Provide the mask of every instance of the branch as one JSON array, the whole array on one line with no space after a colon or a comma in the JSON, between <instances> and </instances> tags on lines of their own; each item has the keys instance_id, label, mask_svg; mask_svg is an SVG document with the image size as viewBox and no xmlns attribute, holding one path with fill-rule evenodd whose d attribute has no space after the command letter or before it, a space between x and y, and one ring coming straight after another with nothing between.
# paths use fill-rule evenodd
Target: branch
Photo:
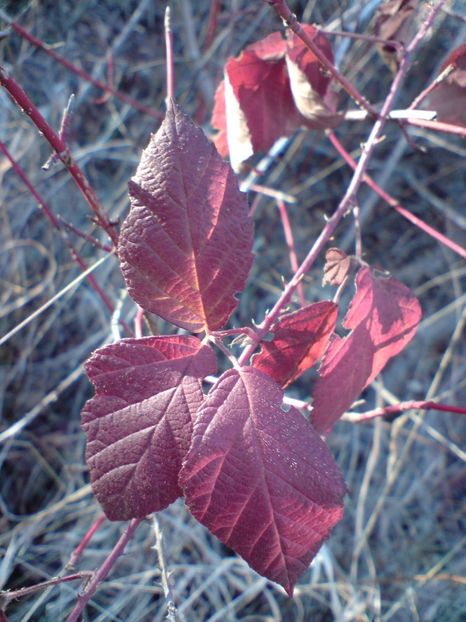
<instances>
[{"instance_id":1,"label":"branch","mask_svg":"<svg viewBox=\"0 0 466 622\"><path fill-rule=\"evenodd\" d=\"M127 544L143 519L133 519L128 526L100 568L93 576L87 585L83 594L78 597L78 602L68 617L66 622L78 622L87 603L92 597L96 591L99 585L106 577L118 559L124 551Z\"/></svg>"},{"instance_id":2,"label":"branch","mask_svg":"<svg viewBox=\"0 0 466 622\"><path fill-rule=\"evenodd\" d=\"M288 27L297 35L312 52L321 64L339 83L351 98L363 108L368 111L373 118L378 118L378 113L366 99L336 68L333 64L322 52L314 42L305 32L294 14L290 10L287 4L286 0L265 0L273 8L284 23Z\"/></svg>"},{"instance_id":3,"label":"branch","mask_svg":"<svg viewBox=\"0 0 466 622\"><path fill-rule=\"evenodd\" d=\"M240 366L246 364L255 349L277 319L283 307L287 305L303 276L311 267L331 237L337 226L345 214L356 205L356 194L365 177L369 162L381 135L390 112L393 108L402 82L408 71L411 64L411 56L425 36L446 0L441 0L431 10L414 38L406 49L388 94L384 102L378 118L374 124L367 141L363 147L361 155L352 178L345 194L336 210L330 218L305 259L284 290L282 295L257 329L256 338L244 350L239 359ZM278 1L279 5L283 7L286 3ZM275 6L277 1L270 0Z\"/></svg>"},{"instance_id":4,"label":"branch","mask_svg":"<svg viewBox=\"0 0 466 622\"><path fill-rule=\"evenodd\" d=\"M402 413L409 410L434 410L459 414L466 415L466 408L443 404L427 400L428 401L407 401L392 405L371 410L364 413L347 413L343 415L342 420L348 421L359 424L372 420L378 417L382 417Z\"/></svg>"}]
</instances>

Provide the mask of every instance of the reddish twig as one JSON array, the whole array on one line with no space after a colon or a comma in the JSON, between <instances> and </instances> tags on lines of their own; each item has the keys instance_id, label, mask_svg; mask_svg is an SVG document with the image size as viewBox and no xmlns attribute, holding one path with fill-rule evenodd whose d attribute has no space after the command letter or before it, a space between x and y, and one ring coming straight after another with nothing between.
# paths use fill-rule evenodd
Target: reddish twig
<instances>
[{"instance_id":1,"label":"reddish twig","mask_svg":"<svg viewBox=\"0 0 466 622\"><path fill-rule=\"evenodd\" d=\"M97 572L93 574L85 589L84 593L78 596L78 602L68 617L66 622L78 622L85 607L96 591L99 585L106 577L118 559L124 551L125 548L137 528L143 519L133 519L129 524L113 549Z\"/></svg>"},{"instance_id":2,"label":"reddish twig","mask_svg":"<svg viewBox=\"0 0 466 622\"><path fill-rule=\"evenodd\" d=\"M55 216L46 202L30 181L26 174L10 153L6 146L0 140L0 150L10 162L13 169L42 209L44 214L52 225L62 236L73 258L84 272L89 268L86 263L75 248L62 228L60 220ZM87 274L87 279L93 288L99 296L107 308L112 312L114 311L114 306L110 299L97 282L92 274Z\"/></svg>"},{"instance_id":3,"label":"reddish twig","mask_svg":"<svg viewBox=\"0 0 466 622\"><path fill-rule=\"evenodd\" d=\"M459 126L443 122L430 120L418 119L411 118L403 122L409 125L451 134L457 135L462 137L466 137L466 127L462 126Z\"/></svg>"},{"instance_id":4,"label":"reddish twig","mask_svg":"<svg viewBox=\"0 0 466 622\"><path fill-rule=\"evenodd\" d=\"M388 204L405 218L411 222L420 229L464 258L466 258L466 249L462 247L437 230L432 227L400 205L398 201L381 188L367 173L364 177L364 182L372 189ZM332 130L327 133L330 141L337 151L350 166L355 170L357 163L346 150Z\"/></svg>"},{"instance_id":5,"label":"reddish twig","mask_svg":"<svg viewBox=\"0 0 466 622\"><path fill-rule=\"evenodd\" d=\"M378 417L382 417L402 413L409 410L434 410L459 414L466 415L466 408L443 404L430 401L407 401L379 408L363 413L348 413L343 416L344 420L353 422L354 423L361 423L366 422Z\"/></svg>"},{"instance_id":6,"label":"reddish twig","mask_svg":"<svg viewBox=\"0 0 466 622\"><path fill-rule=\"evenodd\" d=\"M291 267L294 273L298 270L299 266L295 249L294 239L290 221L288 215L285 203L283 200L277 199L276 201L279 211L286 242L288 247ZM306 303L301 281L297 287L298 296L301 306L305 306Z\"/></svg>"},{"instance_id":7,"label":"reddish twig","mask_svg":"<svg viewBox=\"0 0 466 622\"><path fill-rule=\"evenodd\" d=\"M288 6L286 0L264 0L271 5L287 27L291 29L305 44L312 52L325 69L329 72L355 102L370 113L373 118L378 118L378 113L366 99L336 68L333 64L323 53L309 36L305 32L296 17L291 11Z\"/></svg>"},{"instance_id":8,"label":"reddish twig","mask_svg":"<svg viewBox=\"0 0 466 622\"><path fill-rule=\"evenodd\" d=\"M16 600L33 594L40 590L55 586L63 583L78 580L88 579L94 574L90 571L82 571L66 576L53 578L49 580L38 583L34 585L21 588L17 590L7 591L0 591L0 610L5 609L12 600Z\"/></svg>"},{"instance_id":9,"label":"reddish twig","mask_svg":"<svg viewBox=\"0 0 466 622\"><path fill-rule=\"evenodd\" d=\"M112 247L108 245L102 243L93 236L82 231L67 221L62 217L58 214L57 218L62 226L73 233L77 236L85 240L90 243L95 247L99 249L108 253L112 253Z\"/></svg>"},{"instance_id":10,"label":"reddish twig","mask_svg":"<svg viewBox=\"0 0 466 622\"><path fill-rule=\"evenodd\" d=\"M84 536L80 543L74 550L66 566L66 568L70 570L74 569L78 562L83 552L91 540L94 535L101 526L105 521L107 517L103 514L101 514Z\"/></svg>"},{"instance_id":11,"label":"reddish twig","mask_svg":"<svg viewBox=\"0 0 466 622\"><path fill-rule=\"evenodd\" d=\"M43 42L30 33L17 23L13 21L9 24L18 34L32 44L45 52L52 58L72 72L102 91L114 96L123 102L145 114L159 121L163 118L163 114L160 112L144 105L122 92L114 89L113 87L101 81L94 78L84 70L78 67L57 53Z\"/></svg>"},{"instance_id":12,"label":"reddish twig","mask_svg":"<svg viewBox=\"0 0 466 622\"><path fill-rule=\"evenodd\" d=\"M96 223L105 230L116 247L118 240L118 236L113 226L103 213L102 208L96 195L82 171L73 158L67 145L59 135L48 123L19 84L5 73L4 69L0 65L0 84L6 89L10 96L16 103L30 118L36 127L44 136L55 151L62 162L68 170L96 217Z\"/></svg>"},{"instance_id":13,"label":"reddish twig","mask_svg":"<svg viewBox=\"0 0 466 622\"><path fill-rule=\"evenodd\" d=\"M288 304L301 279L314 263L322 250L330 239L337 226L345 214L354 206L356 194L365 177L367 168L389 114L395 103L402 82L411 64L411 56L423 39L446 0L441 0L430 11L416 35L407 47L401 60L399 68L376 121L364 146L358 163L346 192L338 207L329 220L311 248L307 256L286 287L279 299L258 328L256 338L244 349L239 361L240 366L246 364L252 354L278 317L283 307Z\"/></svg>"}]
</instances>

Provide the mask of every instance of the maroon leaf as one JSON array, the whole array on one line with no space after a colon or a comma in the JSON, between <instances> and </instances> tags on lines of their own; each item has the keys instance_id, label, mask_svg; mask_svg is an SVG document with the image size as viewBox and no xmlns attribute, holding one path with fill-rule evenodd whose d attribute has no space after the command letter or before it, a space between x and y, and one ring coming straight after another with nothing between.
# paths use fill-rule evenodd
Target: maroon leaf
<instances>
[{"instance_id":1,"label":"maroon leaf","mask_svg":"<svg viewBox=\"0 0 466 622\"><path fill-rule=\"evenodd\" d=\"M235 294L243 288L252 262L252 241L253 229L245 196L239 191L236 179L229 165L224 162L199 128L171 101L164 121L144 152L135 176L129 185L132 209L122 225L118 250L123 274L130 294L142 307L185 329L197 332L207 329L212 330L222 328L237 305Z\"/></svg>"},{"instance_id":2,"label":"maroon leaf","mask_svg":"<svg viewBox=\"0 0 466 622\"><path fill-rule=\"evenodd\" d=\"M442 66L441 74L437 79L437 83L427 96L423 101L423 106L427 109L436 111L438 121L462 126L466 126L466 43L452 51Z\"/></svg>"},{"instance_id":3,"label":"maroon leaf","mask_svg":"<svg viewBox=\"0 0 466 622\"><path fill-rule=\"evenodd\" d=\"M290 85L295 105L302 116L301 124L314 129L323 129L335 127L341 122L342 116L336 113L337 96L331 89L331 77L326 74L320 62L314 54L297 35L291 32L287 45L286 63L290 81ZM329 61L333 63L333 52L329 41L318 29L311 25L303 25L302 28L306 35L313 40L316 45L323 53Z\"/></svg>"},{"instance_id":4,"label":"maroon leaf","mask_svg":"<svg viewBox=\"0 0 466 622\"><path fill-rule=\"evenodd\" d=\"M339 418L347 410L362 391L382 370L388 361L400 352L413 338L421 318L421 310L418 300L406 286L392 278L376 276L370 268L360 268L356 278L357 290L342 326L353 331L344 339L334 335L326 352L319 370L319 378L314 389L312 419L317 431L327 434Z\"/></svg>"},{"instance_id":5,"label":"maroon leaf","mask_svg":"<svg viewBox=\"0 0 466 622\"><path fill-rule=\"evenodd\" d=\"M340 122L340 117L335 112L335 101L330 89L330 79L323 74L316 58L294 34L287 42L276 32L244 49L239 57L229 59L225 67L225 79L217 89L212 119L212 126L219 130L214 142L223 157L229 152L231 164L237 171L243 161L258 151L267 151L279 137L291 135L300 125L314 128L333 127ZM317 44L328 58L332 59L331 47L325 36L309 25L303 25L305 32L316 40Z\"/></svg>"},{"instance_id":6,"label":"maroon leaf","mask_svg":"<svg viewBox=\"0 0 466 622\"><path fill-rule=\"evenodd\" d=\"M284 388L293 382L320 359L328 343L329 338L335 327L338 310L336 303L326 301L311 304L296 311L282 316L273 330L274 336L272 342L263 342L261 352L253 357L252 366L267 374Z\"/></svg>"},{"instance_id":7,"label":"maroon leaf","mask_svg":"<svg viewBox=\"0 0 466 622\"><path fill-rule=\"evenodd\" d=\"M331 248L326 251L324 269L323 268L324 275L322 285L329 284L338 286L345 280L351 266L351 258L343 251L337 248Z\"/></svg>"},{"instance_id":8,"label":"maroon leaf","mask_svg":"<svg viewBox=\"0 0 466 622\"><path fill-rule=\"evenodd\" d=\"M333 527L342 517L345 486L339 470L325 444L299 412L292 407L287 413L281 409L283 392L273 380L258 370L247 366L239 371L233 369L224 373L210 392L196 416L192 444L181 471L180 480L188 505L194 516L222 541L244 558L254 570L283 586L291 596L296 581L303 573Z\"/></svg>"},{"instance_id":9,"label":"maroon leaf","mask_svg":"<svg viewBox=\"0 0 466 622\"><path fill-rule=\"evenodd\" d=\"M82 412L82 424L87 436L87 458L94 493L110 520L126 520L143 516L166 507L180 496L181 491L178 485L178 474L191 440L193 416L203 400L200 379L215 371L215 358L211 349L192 336L165 336L124 340L98 349L85 364L86 371L96 390L96 396L87 402Z\"/></svg>"}]
</instances>

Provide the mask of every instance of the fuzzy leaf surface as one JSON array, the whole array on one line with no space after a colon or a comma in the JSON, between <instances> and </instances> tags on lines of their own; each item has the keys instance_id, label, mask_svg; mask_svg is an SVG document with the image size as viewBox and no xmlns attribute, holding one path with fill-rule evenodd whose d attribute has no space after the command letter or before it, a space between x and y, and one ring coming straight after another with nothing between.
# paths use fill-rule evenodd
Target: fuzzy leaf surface
<instances>
[{"instance_id":1,"label":"fuzzy leaf surface","mask_svg":"<svg viewBox=\"0 0 466 622\"><path fill-rule=\"evenodd\" d=\"M86 403L82 412L82 424L87 436L86 458L90 469L92 489L109 520L125 520L141 517L166 507L182 494L177 480L181 463L189 447L192 433L192 418L204 399L200 380L216 370L215 356L209 346L203 346L197 338L185 336L166 336L124 340L101 348L94 352L85 365L86 373L96 389L96 395Z\"/></svg>"},{"instance_id":2,"label":"fuzzy leaf surface","mask_svg":"<svg viewBox=\"0 0 466 622\"><path fill-rule=\"evenodd\" d=\"M319 377L313 393L312 422L319 433L328 433L336 422L356 399L365 387L369 385L385 366L389 360L401 352L414 336L422 315L420 305L416 297L405 285L394 279L376 275L370 268L365 267L360 269L356 277L356 291L343 323L343 327L352 331L343 339L334 334L324 355L319 371Z\"/></svg>"},{"instance_id":3,"label":"fuzzy leaf surface","mask_svg":"<svg viewBox=\"0 0 466 622\"><path fill-rule=\"evenodd\" d=\"M180 327L196 332L220 329L225 324L238 303L235 294L243 289L252 263L253 224L248 215L248 205L244 194L239 191L236 179L229 165L225 163L200 129L171 101L163 123L144 151L135 176L129 184L131 209L122 226L118 251L122 270L130 295L141 306Z\"/></svg>"},{"instance_id":4,"label":"fuzzy leaf surface","mask_svg":"<svg viewBox=\"0 0 466 622\"><path fill-rule=\"evenodd\" d=\"M283 315L272 330L274 334L272 341L262 343L262 351L253 357L252 366L268 375L284 388L293 382L320 359L326 348L331 334L334 330L337 318L338 308L334 302L324 301L308 305L294 312Z\"/></svg>"},{"instance_id":5,"label":"fuzzy leaf surface","mask_svg":"<svg viewBox=\"0 0 466 622\"><path fill-rule=\"evenodd\" d=\"M240 370L232 369L224 373L210 392L196 416L192 444L181 471L180 482L185 494L186 502L194 516L222 541L245 559L251 567L264 576L282 585L290 595L297 580L304 572L333 527L342 517L345 486L342 476L326 445L301 414L294 407L285 413L282 409L283 391L273 380L257 369L246 367Z\"/></svg>"}]
</instances>

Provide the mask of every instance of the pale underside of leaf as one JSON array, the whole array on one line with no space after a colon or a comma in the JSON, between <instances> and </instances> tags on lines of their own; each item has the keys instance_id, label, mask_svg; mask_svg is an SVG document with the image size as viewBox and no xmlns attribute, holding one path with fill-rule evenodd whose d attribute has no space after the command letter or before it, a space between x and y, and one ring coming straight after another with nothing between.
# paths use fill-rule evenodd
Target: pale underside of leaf
<instances>
[{"instance_id":1,"label":"pale underside of leaf","mask_svg":"<svg viewBox=\"0 0 466 622\"><path fill-rule=\"evenodd\" d=\"M296 581L303 573L332 528L342 517L345 486L338 468L324 443L300 413L292 407L287 413L281 409L283 393L279 386L265 374L252 368L226 371L211 391L196 417L192 443L181 472L180 481L188 505L194 516L220 539L245 559L257 572L282 585L290 595Z\"/></svg>"}]
</instances>

